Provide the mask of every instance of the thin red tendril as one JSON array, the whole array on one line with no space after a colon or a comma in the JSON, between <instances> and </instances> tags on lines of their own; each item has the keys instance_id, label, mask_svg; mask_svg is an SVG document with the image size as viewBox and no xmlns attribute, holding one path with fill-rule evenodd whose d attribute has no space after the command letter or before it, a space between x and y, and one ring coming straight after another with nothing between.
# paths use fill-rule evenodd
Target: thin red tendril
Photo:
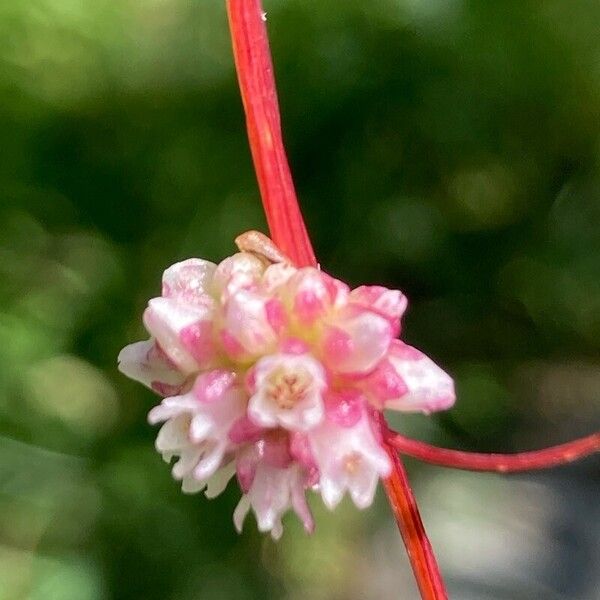
<instances>
[{"instance_id":1,"label":"thin red tendril","mask_svg":"<svg viewBox=\"0 0 600 600\"><path fill-rule=\"evenodd\" d=\"M388 430L386 437L388 444L402 454L433 464L441 466L468 470L500 472L507 473L544 469L566 464L595 453L600 452L600 433L596 433L574 441L536 451L532 451L513 454L485 453L475 453L441 448L422 442L408 438L396 432Z\"/></svg>"},{"instance_id":2,"label":"thin red tendril","mask_svg":"<svg viewBox=\"0 0 600 600\"><path fill-rule=\"evenodd\" d=\"M264 208L272 237L276 245L299 266L317 264L298 204L282 140L279 111L263 8L260 0L226 0L235 61L247 122L249 140ZM386 449L392 458L394 467L393 473L385 483L386 490L408 553L423 600L446 600L447 596L433 551L425 533L415 500L402 464L392 448L386 444Z\"/></svg>"},{"instance_id":3,"label":"thin red tendril","mask_svg":"<svg viewBox=\"0 0 600 600\"><path fill-rule=\"evenodd\" d=\"M384 481L384 486L399 529L404 542L420 593L423 600L442 600L448 597L442 577L432 548L424 528L416 500L410 486L405 468L394 447L386 443L385 448L392 462L393 469L391 476ZM381 416L381 424L383 431L387 426Z\"/></svg>"},{"instance_id":4,"label":"thin red tendril","mask_svg":"<svg viewBox=\"0 0 600 600\"><path fill-rule=\"evenodd\" d=\"M259 0L226 0L237 74L246 116L249 141L264 208L272 238L276 245L299 266L316 265L316 260L298 203L283 143L277 95L263 9Z\"/></svg>"}]
</instances>

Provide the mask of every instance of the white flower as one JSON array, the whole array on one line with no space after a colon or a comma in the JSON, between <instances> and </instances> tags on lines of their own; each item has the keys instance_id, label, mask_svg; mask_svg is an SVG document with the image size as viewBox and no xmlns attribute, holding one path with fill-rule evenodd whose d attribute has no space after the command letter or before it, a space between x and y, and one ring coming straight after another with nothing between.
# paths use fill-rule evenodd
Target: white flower
<instances>
[{"instance_id":1,"label":"white flower","mask_svg":"<svg viewBox=\"0 0 600 600\"><path fill-rule=\"evenodd\" d=\"M319 362L308 354L295 355L287 354L277 354L264 357L256 363L252 376L251 391L253 392L248 405L248 414L251 420L263 427L282 427L289 430L306 431L316 426L322 421L324 414L324 404L322 395L326 387L325 371Z\"/></svg>"},{"instance_id":2,"label":"white flower","mask_svg":"<svg viewBox=\"0 0 600 600\"><path fill-rule=\"evenodd\" d=\"M184 395L167 398L159 405L151 410L148 416L149 422L153 424L165 421L157 437L156 448L168 462L174 456L180 457L173 467L173 477L182 480L189 476L202 482L213 475L221 465L230 444L228 433L234 422L245 413L246 402L242 389L231 384L230 378L228 386L222 382L227 379L227 373L222 371L213 371L199 377L191 391ZM214 395L214 387L221 390Z\"/></svg>"},{"instance_id":3,"label":"white flower","mask_svg":"<svg viewBox=\"0 0 600 600\"><path fill-rule=\"evenodd\" d=\"M375 435L368 415L364 413L359 421L351 427L344 427L335 423L331 420L327 420L319 427L308 434L309 440L314 457L320 472L320 491L324 502L328 508L333 509L338 505L347 490L356 506L363 509L371 505L379 478L390 475L391 465L389 458Z\"/></svg>"},{"instance_id":4,"label":"white flower","mask_svg":"<svg viewBox=\"0 0 600 600\"><path fill-rule=\"evenodd\" d=\"M305 498L304 479L299 465L293 465L283 468L275 467L263 462L258 464L251 487L247 493L243 495L234 512L234 523L237 530L241 532L246 515L252 509L256 517L258 529L263 532L270 532L275 541L281 537L283 530L281 519L285 512L292 507L302 521L307 532L311 532L315 526Z\"/></svg>"}]
</instances>

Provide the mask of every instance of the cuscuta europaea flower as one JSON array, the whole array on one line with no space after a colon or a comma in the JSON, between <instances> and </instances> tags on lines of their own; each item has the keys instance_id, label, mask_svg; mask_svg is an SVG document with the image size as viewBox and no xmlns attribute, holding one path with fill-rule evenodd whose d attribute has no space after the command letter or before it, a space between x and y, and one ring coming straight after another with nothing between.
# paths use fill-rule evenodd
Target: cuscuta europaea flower
<instances>
[{"instance_id":1,"label":"cuscuta europaea flower","mask_svg":"<svg viewBox=\"0 0 600 600\"><path fill-rule=\"evenodd\" d=\"M296 268L266 236L257 232L248 232L236 239L240 252L217 264L201 259L190 259L168 267L163 276L161 296L150 300L143 319L151 339L125 347L118 358L121 371L165 397L149 414L150 423L163 423L155 445L166 461L178 457L171 471L186 493L204 491L211 498L222 492L235 473L243 495L233 517L239 531L248 511L254 511L260 531L270 531L275 539L282 534L281 516L292 507L309 532L315 527L306 499L307 489L319 493L327 507L334 509L346 492L361 510L371 505L379 478L389 476L392 466L385 450L376 414L384 409L429 412L450 408L455 399L453 380L424 354L398 340L407 300L401 292L378 286L363 286L353 289L316 267Z\"/></svg>"}]
</instances>

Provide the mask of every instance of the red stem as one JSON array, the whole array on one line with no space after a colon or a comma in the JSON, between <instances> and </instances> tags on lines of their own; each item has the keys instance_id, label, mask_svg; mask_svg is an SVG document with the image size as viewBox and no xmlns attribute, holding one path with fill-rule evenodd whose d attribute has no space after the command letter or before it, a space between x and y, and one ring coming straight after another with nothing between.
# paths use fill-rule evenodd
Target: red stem
<instances>
[{"instance_id":1,"label":"red stem","mask_svg":"<svg viewBox=\"0 0 600 600\"><path fill-rule=\"evenodd\" d=\"M273 242L299 266L316 265L316 260L299 207L283 143L280 116L268 39L263 9L260 0L226 0L237 74L246 116L249 141L263 204Z\"/></svg>"},{"instance_id":2,"label":"red stem","mask_svg":"<svg viewBox=\"0 0 600 600\"><path fill-rule=\"evenodd\" d=\"M226 0L235 61L247 122L249 140L264 208L272 238L276 245L299 266L318 265L316 260L298 204L283 144L276 90L264 15L260 0ZM445 600L447 597L432 549L425 533L418 509L403 466L393 449L385 445L394 465L393 473L385 483L386 490L408 553L423 600Z\"/></svg>"},{"instance_id":3,"label":"red stem","mask_svg":"<svg viewBox=\"0 0 600 600\"><path fill-rule=\"evenodd\" d=\"M435 465L468 470L500 472L507 473L549 468L572 462L578 459L600 451L600 432L574 441L541 450L512 454L502 454L494 453L490 454L466 452L436 447L423 442L410 439L396 432L388 431L386 437L387 443L396 450L401 453Z\"/></svg>"},{"instance_id":4,"label":"red stem","mask_svg":"<svg viewBox=\"0 0 600 600\"><path fill-rule=\"evenodd\" d=\"M385 447L393 465L392 475L383 482L410 560L420 593L423 600L446 600L448 597L433 550L425 531L419 512L416 500L410 486L404 466L393 447L386 443Z\"/></svg>"}]
</instances>

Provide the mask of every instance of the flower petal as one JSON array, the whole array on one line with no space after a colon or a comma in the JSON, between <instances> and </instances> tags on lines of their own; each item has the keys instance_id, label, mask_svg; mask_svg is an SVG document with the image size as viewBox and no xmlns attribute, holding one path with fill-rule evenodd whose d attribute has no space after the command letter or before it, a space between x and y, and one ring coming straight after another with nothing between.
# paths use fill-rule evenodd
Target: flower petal
<instances>
[{"instance_id":1,"label":"flower petal","mask_svg":"<svg viewBox=\"0 0 600 600\"><path fill-rule=\"evenodd\" d=\"M206 483L206 489L205 496L211 500L221 494L226 488L230 480L235 474L235 461L231 461L231 462L222 467L209 478Z\"/></svg>"},{"instance_id":2,"label":"flower petal","mask_svg":"<svg viewBox=\"0 0 600 600\"><path fill-rule=\"evenodd\" d=\"M327 418L333 422L343 427L351 427L357 424L362 416L365 405L365 399L362 393L358 390L350 388L340 390L330 391L325 395L325 403L327 414Z\"/></svg>"},{"instance_id":3,"label":"flower petal","mask_svg":"<svg viewBox=\"0 0 600 600\"><path fill-rule=\"evenodd\" d=\"M355 505L362 510L368 507L372 504L375 494L379 477L379 473L363 464L353 478L353 484L349 486L349 493Z\"/></svg>"},{"instance_id":4,"label":"flower petal","mask_svg":"<svg viewBox=\"0 0 600 600\"><path fill-rule=\"evenodd\" d=\"M400 320L406 309L408 304L407 298L399 290L393 290L380 286L362 286L353 290L350 294L349 299L349 303L358 306L369 309L376 312L388 320L392 327L394 337L398 335L400 330Z\"/></svg>"},{"instance_id":5,"label":"flower petal","mask_svg":"<svg viewBox=\"0 0 600 600\"><path fill-rule=\"evenodd\" d=\"M154 340L149 340L130 344L121 350L118 357L118 369L128 377L142 383L163 396L179 394L186 379L185 375L179 371L162 350L156 344Z\"/></svg>"},{"instance_id":6,"label":"flower petal","mask_svg":"<svg viewBox=\"0 0 600 600\"><path fill-rule=\"evenodd\" d=\"M238 533L242 532L245 519L249 511L251 506L250 501L247 495L243 495L237 505L234 511L233 516L234 525Z\"/></svg>"},{"instance_id":7,"label":"flower petal","mask_svg":"<svg viewBox=\"0 0 600 600\"><path fill-rule=\"evenodd\" d=\"M252 254L245 252L241 252L223 260L218 266L214 274L211 289L216 296L226 298L242 289L252 289L256 287L265 269L265 264L258 258Z\"/></svg>"},{"instance_id":8,"label":"flower petal","mask_svg":"<svg viewBox=\"0 0 600 600\"><path fill-rule=\"evenodd\" d=\"M272 467L263 463L259 463L251 488L242 499L247 498L244 504L241 500L234 516L235 525L240 528L248 509L246 502L250 504L256 518L259 531L265 532L270 531L273 539L280 539L282 532L281 517L290 507L294 508L308 530L312 529L312 518L304 497L303 475L297 466L291 466L287 468L280 468Z\"/></svg>"},{"instance_id":9,"label":"flower petal","mask_svg":"<svg viewBox=\"0 0 600 600\"><path fill-rule=\"evenodd\" d=\"M180 415L167 421L160 429L155 443L157 450L162 453L178 451L181 447L187 445L188 440L189 418L185 415Z\"/></svg>"},{"instance_id":10,"label":"flower petal","mask_svg":"<svg viewBox=\"0 0 600 600\"><path fill-rule=\"evenodd\" d=\"M230 297L226 305L224 319L225 331L229 337L236 341L243 350L247 358L258 356L269 352L275 347L277 339L274 331L269 322L266 306L268 299L260 294L246 290L240 290ZM239 360L240 356L230 356L235 360Z\"/></svg>"},{"instance_id":11,"label":"flower petal","mask_svg":"<svg viewBox=\"0 0 600 600\"><path fill-rule=\"evenodd\" d=\"M221 494L226 488L229 482L235 473L235 461L231 462L217 470L212 476L206 479L197 479L189 475L185 476L182 481L182 492L188 494L193 494L204 491L206 497L212 499Z\"/></svg>"},{"instance_id":12,"label":"flower petal","mask_svg":"<svg viewBox=\"0 0 600 600\"><path fill-rule=\"evenodd\" d=\"M339 503L345 491L349 492L357 508L366 508L372 502L378 477L388 477L391 467L390 460L376 435L368 414L365 410L360 420L352 427L343 427L329 420L325 422L318 428L308 434L311 446L320 474L320 489L323 500L327 507L332 509Z\"/></svg>"},{"instance_id":13,"label":"flower petal","mask_svg":"<svg viewBox=\"0 0 600 600\"><path fill-rule=\"evenodd\" d=\"M427 413L448 409L455 403L454 383L451 377L429 358L418 350L399 341L395 340L390 351L389 360L406 385L406 392L395 398L388 399L385 403L385 408L404 411L420 411Z\"/></svg>"},{"instance_id":14,"label":"flower petal","mask_svg":"<svg viewBox=\"0 0 600 600\"><path fill-rule=\"evenodd\" d=\"M388 321L379 315L367 310L361 310L354 314L347 317L326 328L322 345L323 359L326 364L332 371L347 374L365 373L373 369L387 352L392 338L392 329Z\"/></svg>"},{"instance_id":15,"label":"flower petal","mask_svg":"<svg viewBox=\"0 0 600 600\"><path fill-rule=\"evenodd\" d=\"M217 266L212 262L196 258L191 258L175 264L164 271L162 281L162 296L176 298L183 302L193 304L211 302L208 290Z\"/></svg>"},{"instance_id":16,"label":"flower petal","mask_svg":"<svg viewBox=\"0 0 600 600\"><path fill-rule=\"evenodd\" d=\"M169 359L183 372L187 374L208 366L215 357L215 350L212 332L212 309L204 305L193 306L180 303L172 298L155 298L150 301L144 315L144 323L149 332L155 337Z\"/></svg>"},{"instance_id":17,"label":"flower petal","mask_svg":"<svg viewBox=\"0 0 600 600\"><path fill-rule=\"evenodd\" d=\"M290 297L293 313L298 322L304 326L309 326L322 317L330 310L335 298L331 292L336 290L328 285L327 277L320 271L311 267L306 267L298 271L288 282L286 286L286 292Z\"/></svg>"}]
</instances>

